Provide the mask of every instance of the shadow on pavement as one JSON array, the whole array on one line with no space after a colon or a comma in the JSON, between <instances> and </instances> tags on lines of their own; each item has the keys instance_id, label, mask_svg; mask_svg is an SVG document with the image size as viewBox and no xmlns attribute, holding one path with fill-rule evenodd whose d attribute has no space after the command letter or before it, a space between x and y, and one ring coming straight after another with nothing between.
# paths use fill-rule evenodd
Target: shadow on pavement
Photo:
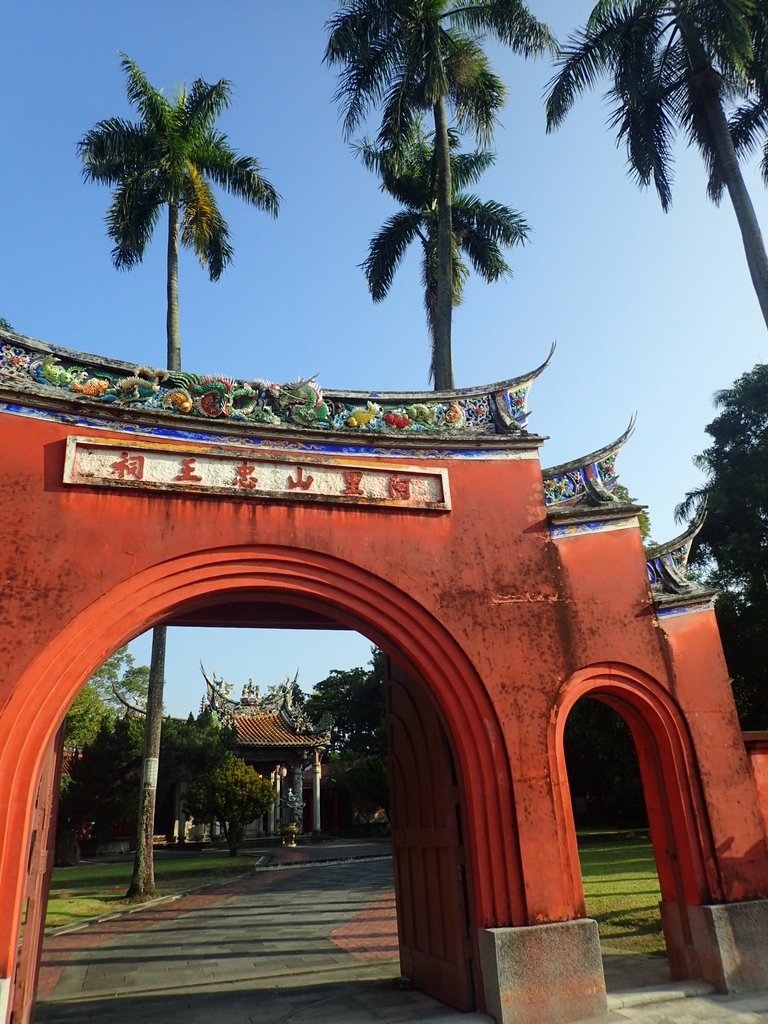
<instances>
[{"instance_id":1,"label":"shadow on pavement","mask_svg":"<svg viewBox=\"0 0 768 1024\"><path fill-rule=\"evenodd\" d=\"M460 1014L416 991L400 991L390 981L374 980L355 982L334 982L306 987L260 990L220 987L213 991L145 996L122 996L114 998L38 1004L35 1017L36 1024L142 1024L154 1024L181 1019L187 1024L303 1024L365 1024L385 1021L389 1024L418 1020L422 1024L455 1021L464 1024L491 1024L491 1018L480 1014Z\"/></svg>"}]
</instances>

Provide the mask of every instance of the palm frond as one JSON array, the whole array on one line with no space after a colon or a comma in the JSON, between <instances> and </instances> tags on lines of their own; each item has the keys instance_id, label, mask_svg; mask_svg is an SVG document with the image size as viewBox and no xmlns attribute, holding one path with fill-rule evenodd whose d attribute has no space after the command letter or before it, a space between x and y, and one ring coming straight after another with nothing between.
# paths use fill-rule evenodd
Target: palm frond
<instances>
[{"instance_id":1,"label":"palm frond","mask_svg":"<svg viewBox=\"0 0 768 1024\"><path fill-rule=\"evenodd\" d=\"M630 89L624 83L631 77L628 70L624 68L624 78L608 93L614 101L614 108L608 124L617 131L617 140L625 141L630 173L645 187L653 181L663 209L668 211L672 198L672 145L676 134L675 101L674 85L665 83L665 76L654 61L649 65L638 62Z\"/></svg>"},{"instance_id":2,"label":"palm frond","mask_svg":"<svg viewBox=\"0 0 768 1024\"><path fill-rule=\"evenodd\" d=\"M758 6L754 0L709 0L705 3L699 0L692 3L692 15L703 45L710 58L711 63L717 66L722 75L738 77L744 72L752 57L753 41L753 17Z\"/></svg>"},{"instance_id":3,"label":"palm frond","mask_svg":"<svg viewBox=\"0 0 768 1024\"><path fill-rule=\"evenodd\" d=\"M701 87L697 87L697 79L692 79L685 90L680 94L678 115L680 120L686 127L686 133L689 141L697 146L704 162L708 177L707 192L710 199L717 204L721 200L725 184L717 153L717 147L713 134L706 106L706 98L703 94Z\"/></svg>"},{"instance_id":4,"label":"palm frond","mask_svg":"<svg viewBox=\"0 0 768 1024\"><path fill-rule=\"evenodd\" d=\"M389 148L380 148L368 138L352 146L353 151L362 161L364 166L381 178L380 190L386 192L404 206L413 210L420 210L431 203L434 190L435 166L434 151L428 140L431 136L423 134L420 121L412 126L412 131L402 153Z\"/></svg>"},{"instance_id":5,"label":"palm frond","mask_svg":"<svg viewBox=\"0 0 768 1024\"><path fill-rule=\"evenodd\" d=\"M280 197L276 189L261 173L262 169L260 162L257 158L238 154L229 144L226 138L222 133L211 131L196 145L190 157L199 170L227 192L274 216L279 213Z\"/></svg>"},{"instance_id":6,"label":"palm frond","mask_svg":"<svg viewBox=\"0 0 768 1024\"><path fill-rule=\"evenodd\" d=\"M380 128L377 137L377 143L380 148L389 150L391 154L392 166L397 166L407 149L416 125L420 123L423 112L431 108L425 105L409 91L408 84L404 78L397 78L384 99Z\"/></svg>"},{"instance_id":7,"label":"palm frond","mask_svg":"<svg viewBox=\"0 0 768 1024\"><path fill-rule=\"evenodd\" d=\"M128 269L140 263L158 220L165 198L157 189L155 177L150 174L131 176L120 182L116 189L105 219L108 233L115 243L112 253L112 259L116 269Z\"/></svg>"},{"instance_id":8,"label":"palm frond","mask_svg":"<svg viewBox=\"0 0 768 1024\"><path fill-rule=\"evenodd\" d=\"M659 38L666 26L658 9L660 5L639 0L624 3L608 0L595 6L585 29L572 35L565 46L561 47L555 63L560 70L549 82L546 103L547 131L551 131L562 122L578 96L596 85L602 76L640 47L647 49L647 39Z\"/></svg>"},{"instance_id":9,"label":"palm frond","mask_svg":"<svg viewBox=\"0 0 768 1024\"><path fill-rule=\"evenodd\" d=\"M505 260L501 248L489 238L480 233L468 232L461 236L461 248L468 256L476 273L488 283L495 283L503 277L512 277L512 270Z\"/></svg>"},{"instance_id":10,"label":"palm frond","mask_svg":"<svg viewBox=\"0 0 768 1024\"><path fill-rule=\"evenodd\" d=\"M397 73L396 69L401 61L399 51L402 45L401 26L397 13L390 4L380 4L372 0L353 0L327 22L329 36L324 59L328 64L341 66L334 99L343 111L344 137L349 138L372 106L379 102L385 94L389 80Z\"/></svg>"},{"instance_id":11,"label":"palm frond","mask_svg":"<svg viewBox=\"0 0 768 1024\"><path fill-rule=\"evenodd\" d=\"M230 241L228 225L216 208L212 221L210 235L204 251L202 263L208 268L210 280L214 282L219 279L223 271L234 259L234 250Z\"/></svg>"},{"instance_id":12,"label":"palm frond","mask_svg":"<svg viewBox=\"0 0 768 1024\"><path fill-rule=\"evenodd\" d=\"M480 143L486 143L490 140L497 118L497 114L505 102L507 90L502 80L491 70L490 63L478 44L471 38L454 36L447 47L446 66L449 73L450 88L447 94L454 108L457 124L461 131L472 132Z\"/></svg>"},{"instance_id":13,"label":"palm frond","mask_svg":"<svg viewBox=\"0 0 768 1024\"><path fill-rule=\"evenodd\" d=\"M684 500L679 503L675 508L674 515L676 522L689 522L694 516L701 506L707 502L709 488L706 484L693 489L686 493Z\"/></svg>"},{"instance_id":14,"label":"palm frond","mask_svg":"<svg viewBox=\"0 0 768 1024\"><path fill-rule=\"evenodd\" d=\"M139 125L117 118L111 118L99 122L78 141L77 150L83 164L82 172L85 179L113 185L127 175L133 174L152 163L156 149L150 136L143 125Z\"/></svg>"},{"instance_id":15,"label":"palm frond","mask_svg":"<svg viewBox=\"0 0 768 1024\"><path fill-rule=\"evenodd\" d=\"M420 214L409 211L402 211L395 214L387 220L381 230L371 239L367 256L361 265L374 301L379 302L385 298L392 284L396 272L401 263L410 244L418 237L422 218Z\"/></svg>"},{"instance_id":16,"label":"palm frond","mask_svg":"<svg viewBox=\"0 0 768 1024\"><path fill-rule=\"evenodd\" d=\"M214 225L214 218L218 211L215 198L209 185L192 162L188 160L186 164L186 172L180 196L182 212L181 229L181 243L195 252L200 260L204 264L206 250Z\"/></svg>"},{"instance_id":17,"label":"palm frond","mask_svg":"<svg viewBox=\"0 0 768 1024\"><path fill-rule=\"evenodd\" d=\"M469 31L476 36L491 34L514 51L528 58L555 52L556 42L549 28L535 18L520 0L457 0L443 15L455 26Z\"/></svg>"},{"instance_id":18,"label":"palm frond","mask_svg":"<svg viewBox=\"0 0 768 1024\"><path fill-rule=\"evenodd\" d=\"M527 243L531 230L530 226L523 215L510 207L492 200L482 201L475 195L460 195L454 199L454 215L455 233L463 246L463 233L481 235L495 245L510 248Z\"/></svg>"},{"instance_id":19,"label":"palm frond","mask_svg":"<svg viewBox=\"0 0 768 1024\"><path fill-rule=\"evenodd\" d=\"M495 161L495 154L488 150L479 150L471 152L453 155L451 161L452 180L455 191L460 192L469 185L475 183L487 169L491 167Z\"/></svg>"},{"instance_id":20,"label":"palm frond","mask_svg":"<svg viewBox=\"0 0 768 1024\"><path fill-rule=\"evenodd\" d=\"M768 134L768 99L761 96L736 107L729 121L729 125L735 148L738 154L749 156L754 152L760 143Z\"/></svg>"},{"instance_id":21,"label":"palm frond","mask_svg":"<svg viewBox=\"0 0 768 1024\"><path fill-rule=\"evenodd\" d=\"M545 100L546 120L546 128L549 133L562 123L579 95L589 89L594 87L608 67L607 55L597 41L585 33L571 37L569 44L561 48L555 63L559 70L547 85L548 93Z\"/></svg>"},{"instance_id":22,"label":"palm frond","mask_svg":"<svg viewBox=\"0 0 768 1024\"><path fill-rule=\"evenodd\" d=\"M201 79L196 79L185 101L186 134L189 136L196 132L203 132L209 130L220 114L230 106L232 83L226 79L222 79L213 84L208 83Z\"/></svg>"},{"instance_id":23,"label":"palm frond","mask_svg":"<svg viewBox=\"0 0 768 1024\"><path fill-rule=\"evenodd\" d=\"M128 100L139 112L143 120L152 131L158 134L162 134L166 127L171 105L161 92L152 85L135 62L124 53L121 53L121 66L126 76L126 85Z\"/></svg>"}]
</instances>

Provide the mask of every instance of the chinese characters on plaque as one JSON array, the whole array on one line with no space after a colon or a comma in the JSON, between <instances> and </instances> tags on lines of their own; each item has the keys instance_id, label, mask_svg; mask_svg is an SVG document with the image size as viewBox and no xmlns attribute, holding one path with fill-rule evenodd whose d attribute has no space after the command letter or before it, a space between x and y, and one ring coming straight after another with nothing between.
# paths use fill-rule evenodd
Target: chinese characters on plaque
<instances>
[{"instance_id":1,"label":"chinese characters on plaque","mask_svg":"<svg viewBox=\"0 0 768 1024\"><path fill-rule=\"evenodd\" d=\"M439 468L392 463L376 457L359 464L346 457L319 457L315 455L299 458L257 448L244 453L241 448L211 447L194 448L175 443L133 442L129 444L78 437L69 437L64 472L64 483L104 487L205 493L259 500L281 500L380 505L419 509L449 510L450 504L447 470Z\"/></svg>"}]
</instances>

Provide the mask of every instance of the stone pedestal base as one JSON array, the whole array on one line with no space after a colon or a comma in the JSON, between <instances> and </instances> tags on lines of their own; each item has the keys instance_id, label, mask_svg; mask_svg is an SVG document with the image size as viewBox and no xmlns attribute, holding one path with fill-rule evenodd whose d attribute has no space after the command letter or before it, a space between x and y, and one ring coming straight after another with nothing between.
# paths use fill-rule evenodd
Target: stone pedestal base
<instances>
[{"instance_id":1,"label":"stone pedestal base","mask_svg":"<svg viewBox=\"0 0 768 1024\"><path fill-rule=\"evenodd\" d=\"M0 1024L4 1024L7 1019L10 1009L11 979L7 978L0 978Z\"/></svg>"},{"instance_id":2,"label":"stone pedestal base","mask_svg":"<svg viewBox=\"0 0 768 1024\"><path fill-rule=\"evenodd\" d=\"M597 924L591 918L533 926L479 930L480 957L487 1011L500 1024L563 1024L607 1013L607 1003Z\"/></svg>"},{"instance_id":3,"label":"stone pedestal base","mask_svg":"<svg viewBox=\"0 0 768 1024\"><path fill-rule=\"evenodd\" d=\"M732 995L747 992L768 989L768 899L737 903L683 907L687 917L690 942L684 940L679 907L670 903L661 903L662 919L674 977L699 977L715 985L720 992Z\"/></svg>"}]
</instances>

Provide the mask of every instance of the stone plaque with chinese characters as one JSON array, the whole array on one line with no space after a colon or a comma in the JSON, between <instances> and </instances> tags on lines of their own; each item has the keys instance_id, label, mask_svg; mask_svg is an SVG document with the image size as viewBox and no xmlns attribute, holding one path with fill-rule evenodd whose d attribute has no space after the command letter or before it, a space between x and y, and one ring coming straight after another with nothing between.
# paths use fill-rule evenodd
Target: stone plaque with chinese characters
<instances>
[{"instance_id":1,"label":"stone plaque with chinese characters","mask_svg":"<svg viewBox=\"0 0 768 1024\"><path fill-rule=\"evenodd\" d=\"M195 492L234 496L249 500L277 499L281 500L391 506L417 509L450 510L450 497L447 471L441 468L421 467L374 460L368 462L303 455L295 459L274 453L219 447L196 447L172 443L134 442L129 443L72 436L68 438L63 480L68 484L148 490Z\"/></svg>"}]
</instances>

